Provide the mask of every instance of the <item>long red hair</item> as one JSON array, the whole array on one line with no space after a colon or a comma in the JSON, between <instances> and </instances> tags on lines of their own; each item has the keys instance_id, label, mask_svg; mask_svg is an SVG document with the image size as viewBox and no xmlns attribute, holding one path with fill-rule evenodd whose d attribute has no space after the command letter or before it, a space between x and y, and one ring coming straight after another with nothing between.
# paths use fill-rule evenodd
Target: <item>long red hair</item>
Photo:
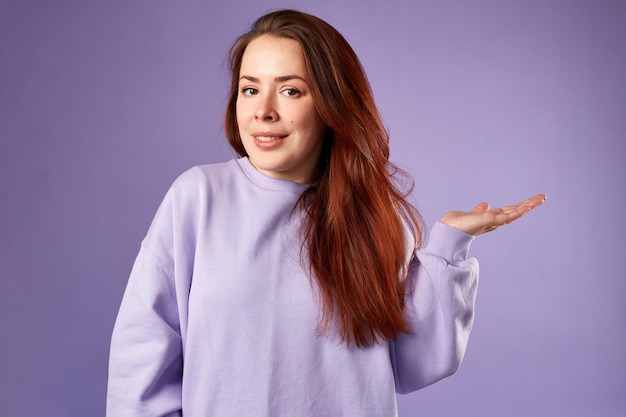
<instances>
[{"instance_id":1,"label":"long red hair","mask_svg":"<svg viewBox=\"0 0 626 417\"><path fill-rule=\"evenodd\" d=\"M240 137L236 119L239 71L245 49L251 40L266 34L293 39L301 45L316 108L326 125L323 150L314 181L304 192L299 201L306 214L302 225L303 246L308 252L308 262L317 282L321 299L321 331L326 333L334 322L342 341L362 346L393 338L400 332L408 332L404 314L404 298L406 290L406 223L414 235L414 246L422 243L422 227L419 212L405 199L412 186L405 192L406 184L397 182L397 177L407 178L402 171L389 162L389 137L375 104L370 86L358 57L343 36L328 23L312 15L292 10L283 10L270 13L258 19L249 32L237 39L230 51L231 88L225 119L226 134L231 145L240 156L247 155Z\"/></svg>"}]
</instances>

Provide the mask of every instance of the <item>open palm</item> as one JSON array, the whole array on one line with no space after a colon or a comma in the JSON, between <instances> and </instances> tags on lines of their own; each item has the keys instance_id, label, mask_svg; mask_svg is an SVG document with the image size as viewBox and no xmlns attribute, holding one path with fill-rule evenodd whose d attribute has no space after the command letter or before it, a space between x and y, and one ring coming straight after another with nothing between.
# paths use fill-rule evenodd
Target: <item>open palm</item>
<instances>
[{"instance_id":1,"label":"open palm","mask_svg":"<svg viewBox=\"0 0 626 417\"><path fill-rule=\"evenodd\" d=\"M538 194L517 204L499 208L491 208L487 202L483 202L474 207L471 211L467 212L461 211L452 211L447 213L442 217L441 221L445 224L475 236L492 231L502 226L515 221L543 203L547 198L545 194Z\"/></svg>"}]
</instances>

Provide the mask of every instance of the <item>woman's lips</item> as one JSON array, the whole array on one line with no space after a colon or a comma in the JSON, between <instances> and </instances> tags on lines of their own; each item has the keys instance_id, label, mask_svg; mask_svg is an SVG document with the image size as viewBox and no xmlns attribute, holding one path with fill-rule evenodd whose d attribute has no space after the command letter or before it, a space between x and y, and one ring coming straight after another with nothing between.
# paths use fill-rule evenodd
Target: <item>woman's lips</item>
<instances>
[{"instance_id":1,"label":"woman's lips","mask_svg":"<svg viewBox=\"0 0 626 417\"><path fill-rule=\"evenodd\" d=\"M253 134L254 142L257 147L268 150L268 149L272 149L280 145L286 137L286 135L282 135L274 133L267 133L263 132L258 134Z\"/></svg>"}]
</instances>

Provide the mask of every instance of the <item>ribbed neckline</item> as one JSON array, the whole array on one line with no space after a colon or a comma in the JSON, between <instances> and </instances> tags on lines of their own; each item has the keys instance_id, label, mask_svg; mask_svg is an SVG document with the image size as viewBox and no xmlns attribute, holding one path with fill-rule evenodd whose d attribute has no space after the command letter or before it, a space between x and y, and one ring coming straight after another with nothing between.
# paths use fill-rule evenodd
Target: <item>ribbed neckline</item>
<instances>
[{"instance_id":1,"label":"ribbed neckline","mask_svg":"<svg viewBox=\"0 0 626 417\"><path fill-rule=\"evenodd\" d=\"M301 194L308 186L308 184L303 184L291 181L273 178L266 175L261 172L254 167L249 160L248 157L242 157L236 160L237 163L248 178L257 185L263 188L277 191L292 192L290 193Z\"/></svg>"}]
</instances>

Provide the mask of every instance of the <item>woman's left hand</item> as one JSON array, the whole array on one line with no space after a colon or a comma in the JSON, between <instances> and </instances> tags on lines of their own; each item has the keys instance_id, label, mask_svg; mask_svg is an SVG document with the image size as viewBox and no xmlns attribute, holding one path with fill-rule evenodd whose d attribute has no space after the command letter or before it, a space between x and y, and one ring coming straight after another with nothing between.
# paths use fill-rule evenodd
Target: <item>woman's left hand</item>
<instances>
[{"instance_id":1,"label":"woman's left hand","mask_svg":"<svg viewBox=\"0 0 626 417\"><path fill-rule=\"evenodd\" d=\"M492 231L502 226L512 222L518 219L543 203L547 198L545 194L539 194L517 204L499 208L491 208L487 202L483 202L474 207L471 211L467 212L461 211L452 211L447 213L442 217L441 221L445 224L475 236Z\"/></svg>"}]
</instances>

